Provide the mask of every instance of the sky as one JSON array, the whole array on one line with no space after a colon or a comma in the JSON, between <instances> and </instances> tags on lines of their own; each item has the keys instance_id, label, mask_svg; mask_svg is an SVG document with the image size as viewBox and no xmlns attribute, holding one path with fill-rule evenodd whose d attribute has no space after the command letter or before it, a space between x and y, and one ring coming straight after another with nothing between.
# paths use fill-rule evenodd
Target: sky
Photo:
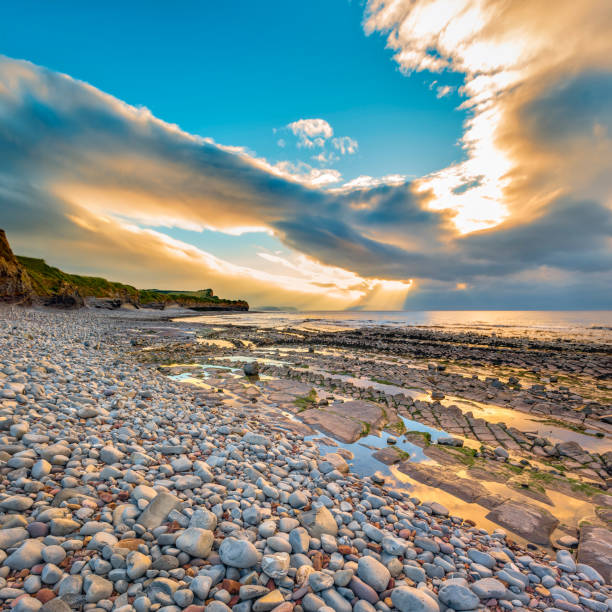
<instances>
[{"instance_id":1,"label":"sky","mask_svg":"<svg viewBox=\"0 0 612 612\"><path fill-rule=\"evenodd\" d=\"M548 0L399 0L283 2L108 2L103 5L23 0L6 7L0 26L0 221L17 253L41 257L69 272L100 275L144 288L195 289L212 286L220 296L248 299L252 306L274 305L311 309L594 309L612 307L612 4L606 0L558 1L552 11Z\"/></svg>"}]
</instances>

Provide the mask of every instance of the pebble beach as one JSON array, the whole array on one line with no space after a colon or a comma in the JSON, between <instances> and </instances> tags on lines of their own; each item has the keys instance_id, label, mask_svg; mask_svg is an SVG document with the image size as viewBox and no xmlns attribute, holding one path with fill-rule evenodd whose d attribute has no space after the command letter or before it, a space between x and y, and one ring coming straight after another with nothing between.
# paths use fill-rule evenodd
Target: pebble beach
<instances>
[{"instance_id":1,"label":"pebble beach","mask_svg":"<svg viewBox=\"0 0 612 612\"><path fill-rule=\"evenodd\" d=\"M318 422L302 414L298 423L278 402L264 402L260 392L232 393L233 379L206 385L188 384L135 355L141 319L85 309L70 312L7 308L0 311L0 606L14 611L233 612L370 612L374 611L431 612L481 610L612 611L612 586L598 568L577 561L571 536L554 548L530 545L499 527L491 530L455 513L435 498L421 499L377 473L356 473L342 447L324 446L311 435ZM604 479L605 466L599 449L589 454L593 482ZM501 448L489 460L508 460L508 452ZM518 443L517 451L531 452L535 446ZM297 378L284 367L284 378Z\"/></svg>"}]
</instances>

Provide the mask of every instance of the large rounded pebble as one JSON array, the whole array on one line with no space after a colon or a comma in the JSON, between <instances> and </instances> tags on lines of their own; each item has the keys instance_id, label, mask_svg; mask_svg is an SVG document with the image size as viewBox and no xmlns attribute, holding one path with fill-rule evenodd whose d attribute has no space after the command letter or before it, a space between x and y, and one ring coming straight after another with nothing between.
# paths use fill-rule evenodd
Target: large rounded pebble
<instances>
[{"instance_id":1,"label":"large rounded pebble","mask_svg":"<svg viewBox=\"0 0 612 612\"><path fill-rule=\"evenodd\" d=\"M358 576L367 584L380 593L385 590L391 578L391 574L387 568L374 558L369 556L365 556L360 558L358 562Z\"/></svg>"},{"instance_id":2,"label":"large rounded pebble","mask_svg":"<svg viewBox=\"0 0 612 612\"><path fill-rule=\"evenodd\" d=\"M253 567L258 562L258 555L257 550L253 544L248 541L231 538L226 538L221 545L219 549L219 555L223 563L231 567L242 568L246 568Z\"/></svg>"},{"instance_id":3,"label":"large rounded pebble","mask_svg":"<svg viewBox=\"0 0 612 612\"><path fill-rule=\"evenodd\" d=\"M418 589L406 586L402 586L394 589L391 593L391 599L394 606L401 612L440 612L440 608L438 603L423 591Z\"/></svg>"}]
</instances>

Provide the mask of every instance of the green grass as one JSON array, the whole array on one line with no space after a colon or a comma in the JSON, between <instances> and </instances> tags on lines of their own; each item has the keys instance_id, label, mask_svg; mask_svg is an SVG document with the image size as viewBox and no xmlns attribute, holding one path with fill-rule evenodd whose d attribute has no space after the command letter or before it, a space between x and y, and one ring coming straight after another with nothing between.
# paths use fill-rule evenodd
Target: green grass
<instances>
[{"instance_id":1,"label":"green grass","mask_svg":"<svg viewBox=\"0 0 612 612\"><path fill-rule=\"evenodd\" d=\"M380 384L389 385L393 385L394 383L385 379L377 378L371 378L372 381Z\"/></svg>"},{"instance_id":2,"label":"green grass","mask_svg":"<svg viewBox=\"0 0 612 612\"><path fill-rule=\"evenodd\" d=\"M404 432L406 436L413 435L417 435L423 438L424 441L426 446L429 446L431 443L431 435L429 432L425 432L413 430L409 430Z\"/></svg>"},{"instance_id":3,"label":"green grass","mask_svg":"<svg viewBox=\"0 0 612 612\"><path fill-rule=\"evenodd\" d=\"M579 492L584 494L590 497L603 492L602 490L590 484L571 480L567 479L569 480L571 489L575 492Z\"/></svg>"},{"instance_id":4,"label":"green grass","mask_svg":"<svg viewBox=\"0 0 612 612\"><path fill-rule=\"evenodd\" d=\"M555 476L546 472L537 472L533 471L529 473L530 478L533 480L545 483L550 484L554 483L556 479Z\"/></svg>"},{"instance_id":5,"label":"green grass","mask_svg":"<svg viewBox=\"0 0 612 612\"><path fill-rule=\"evenodd\" d=\"M400 420L396 422L391 424L386 425L388 429L390 429L399 435L406 433L406 427L403 421L401 420Z\"/></svg>"},{"instance_id":6,"label":"green grass","mask_svg":"<svg viewBox=\"0 0 612 612\"><path fill-rule=\"evenodd\" d=\"M297 407L299 412L304 411L313 407L317 397L315 389L311 389L307 395L298 397L293 401L294 405Z\"/></svg>"},{"instance_id":7,"label":"green grass","mask_svg":"<svg viewBox=\"0 0 612 612\"><path fill-rule=\"evenodd\" d=\"M399 448L395 447L394 448L397 453L402 461L408 460L410 457L410 453L407 452Z\"/></svg>"},{"instance_id":8,"label":"green grass","mask_svg":"<svg viewBox=\"0 0 612 612\"><path fill-rule=\"evenodd\" d=\"M476 461L476 450L471 448L465 447L445 447L448 451L457 453L459 459L462 463L468 467L473 467Z\"/></svg>"}]
</instances>

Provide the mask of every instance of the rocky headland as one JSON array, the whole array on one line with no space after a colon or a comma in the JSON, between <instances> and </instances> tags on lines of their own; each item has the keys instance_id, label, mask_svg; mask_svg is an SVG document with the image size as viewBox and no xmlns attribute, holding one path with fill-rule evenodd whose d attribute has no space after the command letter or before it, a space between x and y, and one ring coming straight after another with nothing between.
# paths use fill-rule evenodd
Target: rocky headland
<instances>
[{"instance_id":1,"label":"rocky headland","mask_svg":"<svg viewBox=\"0 0 612 612\"><path fill-rule=\"evenodd\" d=\"M161 290L157 289L139 290L132 286L98 277L70 274L48 264L42 259L14 255L4 231L0 229L0 302L28 305L32 304L70 309L89 307L109 309L136 309L145 308L162 310L172 308L184 308L197 311L248 311L249 305L245 300L232 300L220 298L214 294L212 289L189 291Z\"/></svg>"}]
</instances>

